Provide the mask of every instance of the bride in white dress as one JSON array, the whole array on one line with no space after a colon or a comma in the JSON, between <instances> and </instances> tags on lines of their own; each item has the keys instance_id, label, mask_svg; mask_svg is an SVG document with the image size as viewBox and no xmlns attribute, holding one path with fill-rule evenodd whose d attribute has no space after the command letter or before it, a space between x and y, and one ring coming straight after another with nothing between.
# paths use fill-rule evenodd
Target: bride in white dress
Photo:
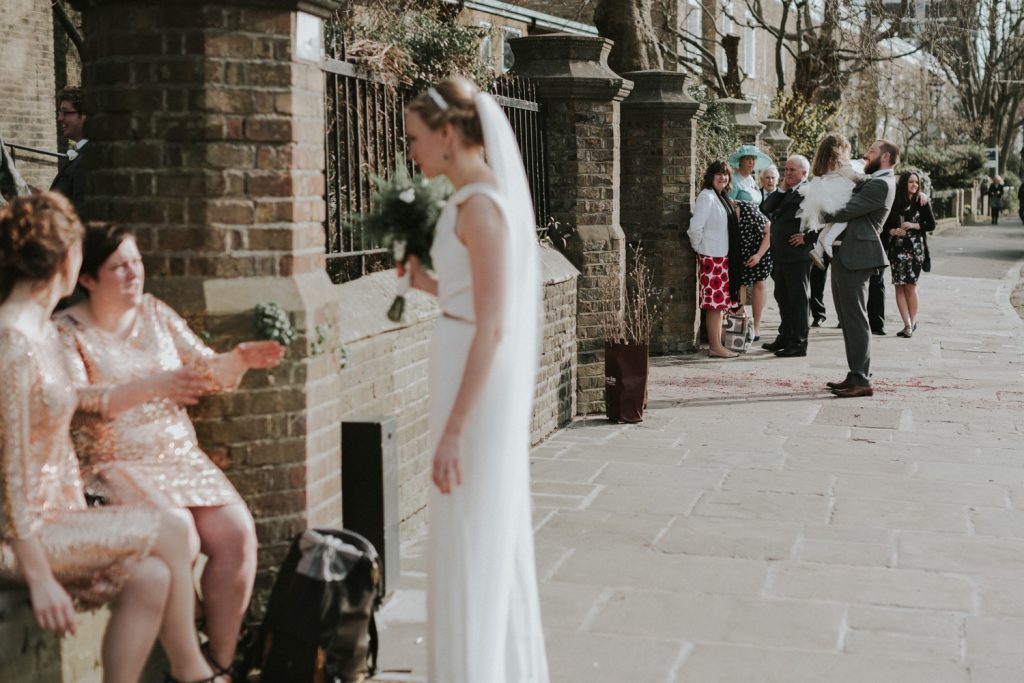
<instances>
[{"instance_id":1,"label":"bride in white dress","mask_svg":"<svg viewBox=\"0 0 1024 683\"><path fill-rule=\"evenodd\" d=\"M539 349L539 268L534 216L525 173L512 130L496 101L464 79L448 79L418 96L405 109L410 155L426 176L447 175L456 190L440 216L431 253L436 279L413 257L408 261L412 286L436 295L442 312L435 325L430 362L430 430L434 451L429 512L428 574L429 680L433 683L549 683L538 599L531 519L528 460L532 404Z\"/></svg>"}]
</instances>

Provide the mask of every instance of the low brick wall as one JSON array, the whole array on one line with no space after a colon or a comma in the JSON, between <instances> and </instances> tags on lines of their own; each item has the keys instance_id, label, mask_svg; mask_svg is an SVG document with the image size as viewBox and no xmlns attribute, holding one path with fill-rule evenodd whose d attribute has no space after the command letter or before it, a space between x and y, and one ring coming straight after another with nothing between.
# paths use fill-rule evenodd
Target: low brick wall
<instances>
[{"instance_id":1,"label":"low brick wall","mask_svg":"<svg viewBox=\"0 0 1024 683\"><path fill-rule=\"evenodd\" d=\"M338 378L339 393L324 409L335 413L341 421L389 415L396 416L399 469L399 510L402 537L407 537L426 521L420 513L425 509L429 482L428 369L432 324L439 312L434 299L414 291L409 295L405 323L397 327L384 316L394 292L394 272L388 271L369 275L334 288L340 311L338 330L348 361ZM576 269L558 252L548 247L542 248L542 274L545 280L543 341L532 425L532 443L536 443L572 419L575 412L576 352ZM310 491L310 497L329 494ZM327 525L337 520L322 519ZM340 472L336 482L340 493Z\"/></svg>"},{"instance_id":2,"label":"low brick wall","mask_svg":"<svg viewBox=\"0 0 1024 683\"><path fill-rule=\"evenodd\" d=\"M32 611L26 590L0 589L0 681L7 683L95 683L101 682L100 645L109 614L105 609L77 614L77 635L63 639L39 629Z\"/></svg>"}]
</instances>

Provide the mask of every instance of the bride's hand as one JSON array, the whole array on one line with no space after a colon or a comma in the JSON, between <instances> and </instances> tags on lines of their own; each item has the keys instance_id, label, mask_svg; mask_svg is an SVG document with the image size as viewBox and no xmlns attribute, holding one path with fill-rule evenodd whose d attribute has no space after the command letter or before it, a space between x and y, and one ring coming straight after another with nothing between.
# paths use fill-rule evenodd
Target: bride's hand
<instances>
[{"instance_id":1,"label":"bride's hand","mask_svg":"<svg viewBox=\"0 0 1024 683\"><path fill-rule=\"evenodd\" d=\"M433 459L432 474L432 480L442 494L448 494L457 486L461 486L460 446L458 437L445 433L439 443Z\"/></svg>"},{"instance_id":2,"label":"bride's hand","mask_svg":"<svg viewBox=\"0 0 1024 683\"><path fill-rule=\"evenodd\" d=\"M424 285L429 283L430 277L425 266L416 255L409 255L405 261L396 264L396 268L398 277L403 277L408 270L410 277L410 287L424 290Z\"/></svg>"}]
</instances>

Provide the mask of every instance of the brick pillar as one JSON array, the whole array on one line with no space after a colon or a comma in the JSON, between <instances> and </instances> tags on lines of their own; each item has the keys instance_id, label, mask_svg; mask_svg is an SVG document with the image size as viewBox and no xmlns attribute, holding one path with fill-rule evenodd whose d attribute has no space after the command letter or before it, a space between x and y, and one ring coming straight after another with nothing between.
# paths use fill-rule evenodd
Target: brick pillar
<instances>
[{"instance_id":1,"label":"brick pillar","mask_svg":"<svg viewBox=\"0 0 1024 683\"><path fill-rule=\"evenodd\" d=\"M311 62L300 58L296 27L319 21L297 9L325 16L335 3L324 0L243 0L199 1L75 0L82 12L87 43L83 79L91 112L87 134L99 150L89 202L92 216L134 226L145 258L148 289L185 315L196 328L210 333L215 347L222 350L253 336L253 306L276 301L300 330L311 331L336 314L328 300L331 284L324 270L324 80L316 53ZM340 522L340 423L336 407L338 362L329 339L324 353L311 352L314 333L300 336L279 370L250 372L240 390L208 398L192 412L202 445L230 476L256 516L260 545L261 588L268 587L268 568L280 562L290 536L309 525Z\"/></svg>"},{"instance_id":2,"label":"brick pillar","mask_svg":"<svg viewBox=\"0 0 1024 683\"><path fill-rule=\"evenodd\" d=\"M736 132L738 137L742 143L757 144L759 135L765 126L754 118L751 112L753 104L750 100L735 98L722 98L717 101L726 106L732 114L735 122Z\"/></svg>"},{"instance_id":3,"label":"brick pillar","mask_svg":"<svg viewBox=\"0 0 1024 683\"><path fill-rule=\"evenodd\" d=\"M692 351L695 347L698 322L696 257L685 233L694 196L696 122L706 108L685 93L685 73L665 71L644 71L622 74L635 85L622 104L622 228L630 244L642 243L656 288L661 289L663 316L652 332L651 353L662 354Z\"/></svg>"},{"instance_id":4,"label":"brick pillar","mask_svg":"<svg viewBox=\"0 0 1024 683\"><path fill-rule=\"evenodd\" d=\"M773 119L769 118L760 121L765 127L760 136L760 141L769 148L780 167L788 156L793 140L784 133L784 121L780 119Z\"/></svg>"},{"instance_id":5,"label":"brick pillar","mask_svg":"<svg viewBox=\"0 0 1024 683\"><path fill-rule=\"evenodd\" d=\"M606 315L621 315L624 278L624 237L619 222L619 191L620 159L619 130L620 104L631 86L607 67L607 57L613 43L603 38L554 34L512 40L516 72L535 81L538 97L544 108L544 133L547 145L546 160L550 214L566 228L572 229L566 255L580 271L577 328L579 354L577 408L583 415L604 412L603 322Z\"/></svg>"}]
</instances>

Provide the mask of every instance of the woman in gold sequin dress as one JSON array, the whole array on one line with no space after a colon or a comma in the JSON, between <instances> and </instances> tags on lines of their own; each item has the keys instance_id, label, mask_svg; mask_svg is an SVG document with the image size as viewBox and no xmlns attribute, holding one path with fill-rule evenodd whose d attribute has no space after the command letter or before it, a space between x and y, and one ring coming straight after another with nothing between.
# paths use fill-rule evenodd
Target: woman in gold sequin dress
<instances>
[{"instance_id":1,"label":"woman in gold sequin dress","mask_svg":"<svg viewBox=\"0 0 1024 683\"><path fill-rule=\"evenodd\" d=\"M147 499L160 505L190 510L207 560L201 579L208 659L220 671L230 666L255 576L257 542L253 521L246 505L223 473L198 446L195 430L183 405L195 403L200 394L236 386L248 369L277 366L284 352L277 342L248 342L219 355L206 346L171 307L143 291L144 270L137 244L129 229L108 224L91 224L85 233L83 267L78 281L88 298L58 315L57 322L78 382L96 385L118 385L132 398L116 406L112 400L98 413L80 412L75 419L76 445L88 488L117 504ZM111 467L123 478L113 482L107 472Z\"/></svg>"},{"instance_id":2,"label":"woman in gold sequin dress","mask_svg":"<svg viewBox=\"0 0 1024 683\"><path fill-rule=\"evenodd\" d=\"M197 550L189 545L190 521L183 515L146 506L87 508L78 466L68 430L75 409L96 410L105 389L99 387L77 391L64 366L64 355L50 317L58 300L73 289L81 261L81 226L68 200L52 192L17 199L0 211L0 423L0 583L27 585L35 615L41 627L61 635L75 632L75 608L91 608L110 603L111 614L102 644L103 679L106 683L137 681L158 634L171 663L171 675L180 680L220 681L200 653L193 625L194 609L191 569Z\"/></svg>"}]
</instances>

